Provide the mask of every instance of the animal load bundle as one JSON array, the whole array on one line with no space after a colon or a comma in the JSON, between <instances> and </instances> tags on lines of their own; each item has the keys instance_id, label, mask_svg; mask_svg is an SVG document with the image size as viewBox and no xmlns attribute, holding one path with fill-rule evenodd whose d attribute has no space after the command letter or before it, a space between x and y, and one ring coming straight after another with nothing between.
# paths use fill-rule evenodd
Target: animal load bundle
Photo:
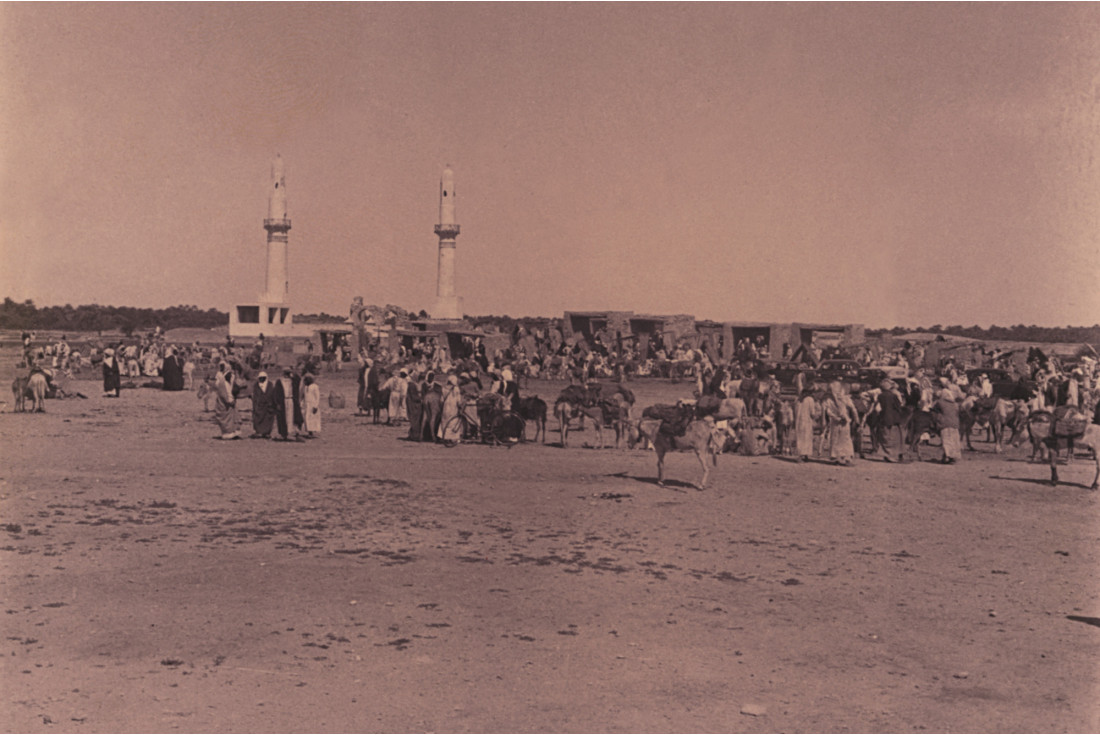
<instances>
[{"instance_id":1,"label":"animal load bundle","mask_svg":"<svg viewBox=\"0 0 1100 735\"><path fill-rule=\"evenodd\" d=\"M601 388L599 385L591 385L587 386L575 385L569 385L562 390L556 402L559 403L565 402L575 405L590 407L595 405L599 401Z\"/></svg>"},{"instance_id":2,"label":"animal load bundle","mask_svg":"<svg viewBox=\"0 0 1100 735\"><path fill-rule=\"evenodd\" d=\"M616 385L613 394L617 394L621 395L624 401L633 406L636 401L634 393L631 390L620 383Z\"/></svg>"},{"instance_id":3,"label":"animal load bundle","mask_svg":"<svg viewBox=\"0 0 1100 735\"><path fill-rule=\"evenodd\" d=\"M704 395L699 397L695 409L696 415L700 418L710 415L715 415L718 411L722 402L718 396L714 395Z\"/></svg>"},{"instance_id":4,"label":"animal load bundle","mask_svg":"<svg viewBox=\"0 0 1100 735\"><path fill-rule=\"evenodd\" d=\"M996 396L988 397L983 396L977 399L974 408L975 413L987 413L994 410L997 406L999 400Z\"/></svg>"},{"instance_id":5,"label":"animal load bundle","mask_svg":"<svg viewBox=\"0 0 1100 735\"><path fill-rule=\"evenodd\" d=\"M493 416L505 410L505 397L497 393L486 393L479 396L476 401L476 409L479 420L483 426L489 426Z\"/></svg>"},{"instance_id":6,"label":"animal load bundle","mask_svg":"<svg viewBox=\"0 0 1100 735\"><path fill-rule=\"evenodd\" d=\"M1071 406L1065 406L1055 408L1053 433L1057 436L1075 436L1083 434L1089 422L1087 415Z\"/></svg>"},{"instance_id":7,"label":"animal load bundle","mask_svg":"<svg viewBox=\"0 0 1100 735\"><path fill-rule=\"evenodd\" d=\"M694 418L695 410L694 406L679 404L675 405L665 404L656 404L643 410L643 418L660 420L659 432L668 436L677 437L684 435L688 426Z\"/></svg>"}]
</instances>

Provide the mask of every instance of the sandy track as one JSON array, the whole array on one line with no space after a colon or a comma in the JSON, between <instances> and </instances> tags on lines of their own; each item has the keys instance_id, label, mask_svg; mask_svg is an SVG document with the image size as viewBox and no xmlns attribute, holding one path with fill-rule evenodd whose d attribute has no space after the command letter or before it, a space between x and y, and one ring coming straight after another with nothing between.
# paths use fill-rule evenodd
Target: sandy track
<instances>
[{"instance_id":1,"label":"sandy track","mask_svg":"<svg viewBox=\"0 0 1100 735\"><path fill-rule=\"evenodd\" d=\"M46 415L0 415L3 603L3 728L8 731L1100 731L1099 494L1083 490L1093 471L1084 460L1062 473L1072 484L1050 489L1045 467L1025 463L1022 451L999 459L983 444L959 466L858 462L854 468L794 464L775 458L723 457L706 492L687 487L700 473L694 456L671 456L667 474L683 483L657 487L652 453L529 445L506 449L420 445L398 439L405 432L325 408L323 438L301 444L214 441L216 429L193 395L137 390L107 400L87 381L88 400L48 401ZM685 385L637 383L640 405L687 394ZM320 380L352 397L352 373ZM551 401L558 386L539 384L534 390Z\"/></svg>"}]
</instances>

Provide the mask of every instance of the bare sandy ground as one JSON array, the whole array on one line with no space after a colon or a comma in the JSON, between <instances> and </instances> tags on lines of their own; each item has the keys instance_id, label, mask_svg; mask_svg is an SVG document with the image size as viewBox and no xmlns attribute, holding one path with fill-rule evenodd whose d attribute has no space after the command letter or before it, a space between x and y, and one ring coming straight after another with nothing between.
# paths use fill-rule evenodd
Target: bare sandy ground
<instances>
[{"instance_id":1,"label":"bare sandy ground","mask_svg":"<svg viewBox=\"0 0 1100 735\"><path fill-rule=\"evenodd\" d=\"M76 384L90 399L49 402L46 415L0 415L0 471L3 730L34 732L288 731L677 732L699 731L1100 732L1100 493L1085 491L1093 466L1084 460L1063 472L1070 484L1048 488L1046 467L1026 463L1023 450L996 458L984 442L957 467L858 461L854 468L794 464L778 458L722 457L706 492L687 486L700 475L694 456L670 456L669 476L684 483L658 488L652 452L582 449L590 429L569 449L528 444L513 448L420 446L351 412L325 410L323 438L300 444L213 440L217 430L194 396L139 389L107 400L92 381ZM641 405L688 394L685 385L635 383ZM321 385L354 396L354 374L323 375ZM542 383L531 387L551 402L559 386Z\"/></svg>"}]
</instances>

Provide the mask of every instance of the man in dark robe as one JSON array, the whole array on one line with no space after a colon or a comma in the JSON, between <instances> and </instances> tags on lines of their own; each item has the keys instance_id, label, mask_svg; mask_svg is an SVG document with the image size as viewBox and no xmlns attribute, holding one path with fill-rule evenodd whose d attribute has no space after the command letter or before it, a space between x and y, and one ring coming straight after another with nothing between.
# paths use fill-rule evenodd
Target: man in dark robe
<instances>
[{"instance_id":1,"label":"man in dark robe","mask_svg":"<svg viewBox=\"0 0 1100 735\"><path fill-rule=\"evenodd\" d=\"M414 374L414 379L410 380L407 387L406 398L406 407L409 424L408 439L416 441L420 441L421 424L422 410L423 408L421 396L421 384Z\"/></svg>"},{"instance_id":2,"label":"man in dark robe","mask_svg":"<svg viewBox=\"0 0 1100 735\"><path fill-rule=\"evenodd\" d=\"M290 367L283 370L283 376L276 384L274 390L275 416L279 435L283 441L290 441L290 428L295 428L295 435L294 440L299 440L298 433L298 428L304 423L300 399L300 378Z\"/></svg>"},{"instance_id":3,"label":"man in dark robe","mask_svg":"<svg viewBox=\"0 0 1100 735\"><path fill-rule=\"evenodd\" d=\"M877 434L875 443L882 449L884 461L889 462L895 461L890 452L897 451L899 461L905 461L905 445L903 439L902 427L905 416L900 394L894 381L887 379L880 384L881 392L877 399L879 407L879 414L874 421L872 431Z\"/></svg>"},{"instance_id":4,"label":"man in dark robe","mask_svg":"<svg viewBox=\"0 0 1100 735\"><path fill-rule=\"evenodd\" d=\"M380 412L384 402L380 390L380 386L384 379L382 377L382 370L380 366L375 365L373 361L368 360L366 370L364 377L365 393L365 399L373 418L373 423L378 423L380 416ZM384 401L388 403L388 396Z\"/></svg>"},{"instance_id":5,"label":"man in dark robe","mask_svg":"<svg viewBox=\"0 0 1100 735\"><path fill-rule=\"evenodd\" d=\"M366 374L369 370L372 362L368 359L361 364L358 373L358 385L357 410L360 414L368 410L368 404L366 398Z\"/></svg>"},{"instance_id":6,"label":"man in dark robe","mask_svg":"<svg viewBox=\"0 0 1100 735\"><path fill-rule=\"evenodd\" d=\"M103 381L104 394L109 396L113 393L113 397L119 397L120 393L120 370L117 358L113 349L109 348L104 351L104 357L102 365Z\"/></svg>"},{"instance_id":7,"label":"man in dark robe","mask_svg":"<svg viewBox=\"0 0 1100 735\"><path fill-rule=\"evenodd\" d=\"M182 391L184 388L184 382L182 365L179 359L176 355L174 349L169 348L162 364L163 390L168 391Z\"/></svg>"},{"instance_id":8,"label":"man in dark robe","mask_svg":"<svg viewBox=\"0 0 1100 735\"><path fill-rule=\"evenodd\" d=\"M275 389L265 372L259 372L256 383L252 386L252 413L253 433L250 438L269 438L275 423L276 411Z\"/></svg>"}]
</instances>

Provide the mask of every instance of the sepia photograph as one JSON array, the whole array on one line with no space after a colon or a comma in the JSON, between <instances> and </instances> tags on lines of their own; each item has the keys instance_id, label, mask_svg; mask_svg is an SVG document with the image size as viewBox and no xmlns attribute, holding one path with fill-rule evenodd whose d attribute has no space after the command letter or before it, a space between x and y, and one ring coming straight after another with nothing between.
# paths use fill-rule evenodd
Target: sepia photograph
<instances>
[{"instance_id":1,"label":"sepia photograph","mask_svg":"<svg viewBox=\"0 0 1100 735\"><path fill-rule=\"evenodd\" d=\"M0 733L1094 733L1100 720L1100 3L583 2L0 2L0 702Z\"/></svg>"}]
</instances>

